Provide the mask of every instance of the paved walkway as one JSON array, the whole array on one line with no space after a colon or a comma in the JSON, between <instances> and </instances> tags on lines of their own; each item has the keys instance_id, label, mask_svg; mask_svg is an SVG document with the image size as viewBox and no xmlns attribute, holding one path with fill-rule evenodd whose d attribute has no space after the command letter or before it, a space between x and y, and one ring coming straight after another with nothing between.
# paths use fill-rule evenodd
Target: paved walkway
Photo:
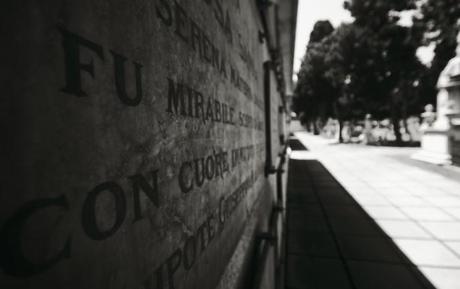
<instances>
[{"instance_id":1,"label":"paved walkway","mask_svg":"<svg viewBox=\"0 0 460 289\"><path fill-rule=\"evenodd\" d=\"M338 145L306 133L295 133L297 137L310 151L296 151L291 156L288 186L288 247L287 288L425 288L460 289L460 170L441 168L411 160L409 156L415 149L368 147L356 145Z\"/></svg>"}]
</instances>

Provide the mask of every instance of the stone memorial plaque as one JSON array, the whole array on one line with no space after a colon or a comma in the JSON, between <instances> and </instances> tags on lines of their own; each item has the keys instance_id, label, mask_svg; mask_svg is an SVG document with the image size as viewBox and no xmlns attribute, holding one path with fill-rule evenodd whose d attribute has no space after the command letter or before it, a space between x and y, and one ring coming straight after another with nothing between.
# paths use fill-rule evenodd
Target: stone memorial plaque
<instances>
[{"instance_id":1,"label":"stone memorial plaque","mask_svg":"<svg viewBox=\"0 0 460 289\"><path fill-rule=\"evenodd\" d=\"M1 288L119 289L124 288L214 288L219 281L256 203L272 198L264 173L265 149L262 45L258 36L261 29L254 1L229 0L187 1L160 0L74 1L43 0L29 2L9 1L2 13L2 25L13 32L1 47L4 56L0 77L6 87L1 103L1 126L4 133L0 211ZM279 151L278 102L272 104L273 156Z\"/></svg>"}]
</instances>

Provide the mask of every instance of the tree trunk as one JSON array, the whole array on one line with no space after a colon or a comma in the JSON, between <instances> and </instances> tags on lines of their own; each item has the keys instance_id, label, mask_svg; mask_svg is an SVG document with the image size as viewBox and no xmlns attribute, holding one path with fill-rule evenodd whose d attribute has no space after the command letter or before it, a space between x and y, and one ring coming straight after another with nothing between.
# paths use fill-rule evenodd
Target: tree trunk
<instances>
[{"instance_id":1,"label":"tree trunk","mask_svg":"<svg viewBox=\"0 0 460 289\"><path fill-rule=\"evenodd\" d=\"M343 120L340 119L338 120L339 124L339 143L344 143L343 134L342 135L343 129Z\"/></svg>"},{"instance_id":2,"label":"tree trunk","mask_svg":"<svg viewBox=\"0 0 460 289\"><path fill-rule=\"evenodd\" d=\"M311 122L309 121L307 121L304 125L306 129L306 131L310 133L311 131Z\"/></svg>"},{"instance_id":3,"label":"tree trunk","mask_svg":"<svg viewBox=\"0 0 460 289\"><path fill-rule=\"evenodd\" d=\"M396 144L399 146L403 145L402 144L402 136L400 130L400 122L398 118L393 118L392 121L393 125L393 129L396 139Z\"/></svg>"},{"instance_id":4,"label":"tree trunk","mask_svg":"<svg viewBox=\"0 0 460 289\"><path fill-rule=\"evenodd\" d=\"M313 129L314 135L318 135L320 134L318 126L317 121L313 121Z\"/></svg>"},{"instance_id":5,"label":"tree trunk","mask_svg":"<svg viewBox=\"0 0 460 289\"><path fill-rule=\"evenodd\" d=\"M404 119L404 127L406 132L409 137L409 141L411 142L413 141L412 136L409 130L408 120L406 116Z\"/></svg>"}]
</instances>

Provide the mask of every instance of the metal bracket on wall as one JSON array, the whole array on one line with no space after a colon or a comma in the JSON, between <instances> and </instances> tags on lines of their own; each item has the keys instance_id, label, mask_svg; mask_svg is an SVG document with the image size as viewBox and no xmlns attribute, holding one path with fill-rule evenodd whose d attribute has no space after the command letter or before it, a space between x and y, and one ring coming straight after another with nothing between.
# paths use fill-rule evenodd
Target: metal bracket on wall
<instances>
[{"instance_id":1,"label":"metal bracket on wall","mask_svg":"<svg viewBox=\"0 0 460 289\"><path fill-rule=\"evenodd\" d=\"M274 212L275 212L279 213L284 211L285 209L285 208L279 205L277 205L273 207Z\"/></svg>"},{"instance_id":2,"label":"metal bracket on wall","mask_svg":"<svg viewBox=\"0 0 460 289\"><path fill-rule=\"evenodd\" d=\"M262 32L264 31L259 31L258 35L259 41L262 45L264 42L265 37L266 39L266 33Z\"/></svg>"},{"instance_id":3,"label":"metal bracket on wall","mask_svg":"<svg viewBox=\"0 0 460 289\"><path fill-rule=\"evenodd\" d=\"M266 9L272 5L277 4L270 0L258 0L257 3L258 1L258 6L260 10L262 10Z\"/></svg>"},{"instance_id":4,"label":"metal bracket on wall","mask_svg":"<svg viewBox=\"0 0 460 289\"><path fill-rule=\"evenodd\" d=\"M270 166L266 166L265 171L265 175L267 176L273 174L275 174L279 171L272 165Z\"/></svg>"},{"instance_id":5,"label":"metal bracket on wall","mask_svg":"<svg viewBox=\"0 0 460 289\"><path fill-rule=\"evenodd\" d=\"M276 241L277 241L278 238L273 233L267 232L264 232L257 234L256 239L266 241L271 244Z\"/></svg>"}]
</instances>

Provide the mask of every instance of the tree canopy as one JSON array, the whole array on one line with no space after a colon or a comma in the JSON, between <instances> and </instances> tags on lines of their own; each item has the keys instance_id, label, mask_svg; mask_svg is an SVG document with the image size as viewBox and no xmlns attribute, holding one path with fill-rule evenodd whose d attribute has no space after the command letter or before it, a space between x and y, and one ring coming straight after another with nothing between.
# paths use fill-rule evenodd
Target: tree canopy
<instances>
[{"instance_id":1,"label":"tree canopy","mask_svg":"<svg viewBox=\"0 0 460 289\"><path fill-rule=\"evenodd\" d=\"M456 0L427 0L420 3L419 11L414 18L414 30L423 33L423 39L425 44L433 43L435 46L435 55L430 67L427 71L422 82L423 90L426 99L435 102L436 86L437 80L441 72L445 67L450 59L455 56L455 49L457 45L456 40L456 36L459 31L460 7L460 1Z\"/></svg>"},{"instance_id":2,"label":"tree canopy","mask_svg":"<svg viewBox=\"0 0 460 289\"><path fill-rule=\"evenodd\" d=\"M426 104L433 101L435 94L434 82L439 73L453 55L455 48L456 23L460 17L460 2L456 0L349 0L344 2L344 8L349 10L354 19L353 23L340 25L335 30L328 21L320 21L314 26L298 76L298 83L295 93L294 109L298 112L303 112L305 122L332 117L343 120L363 119L368 112L378 119L392 118L396 136L399 141L399 121L411 115L418 115ZM416 55L417 48L430 41L437 41L436 56L430 69L423 65ZM399 23L401 11L417 11L413 26L404 26Z\"/></svg>"}]
</instances>

